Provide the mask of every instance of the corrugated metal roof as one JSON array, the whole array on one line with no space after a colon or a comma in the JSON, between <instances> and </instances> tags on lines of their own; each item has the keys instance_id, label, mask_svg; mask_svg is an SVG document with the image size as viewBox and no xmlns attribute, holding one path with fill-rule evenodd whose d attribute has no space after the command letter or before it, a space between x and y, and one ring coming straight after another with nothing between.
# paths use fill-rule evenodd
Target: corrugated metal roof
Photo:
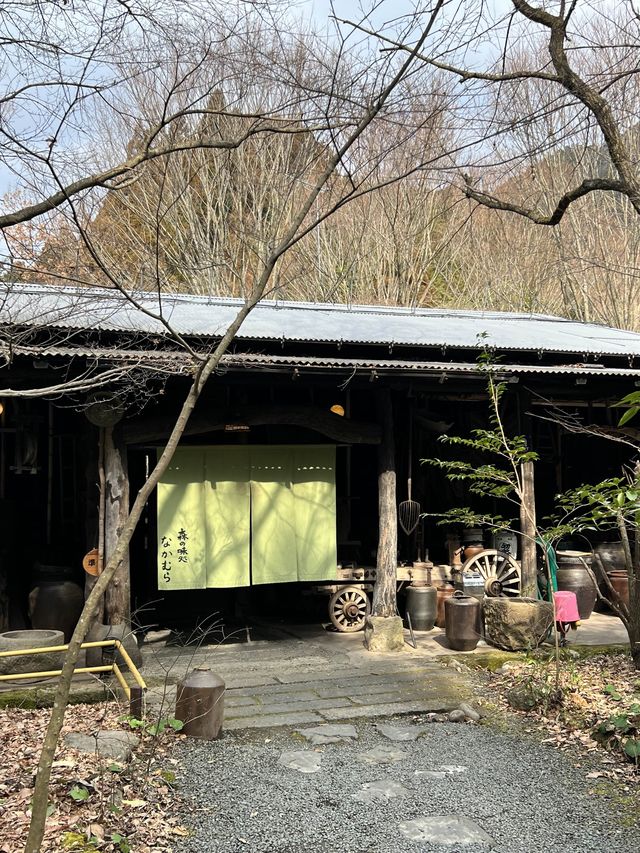
<instances>
[{"instance_id":1,"label":"corrugated metal roof","mask_svg":"<svg viewBox=\"0 0 640 853\"><path fill-rule=\"evenodd\" d=\"M640 334L599 325L581 323L546 315L437 309L414 309L374 306L351 306L270 301L266 299L256 307L246 320L237 336L239 340L307 342L478 349L485 345L501 350L631 356L640 355ZM107 289L58 287L15 283L3 297L0 306L0 322L72 329L167 334L166 326L149 314L161 314L175 331L185 336L220 337L234 318L243 301L234 299L202 297L184 294L159 296L149 292L132 294L144 311L135 307L119 292Z\"/></svg>"},{"instance_id":2,"label":"corrugated metal roof","mask_svg":"<svg viewBox=\"0 0 640 853\"><path fill-rule=\"evenodd\" d=\"M261 355L240 353L223 356L222 365L229 367L292 368L315 370L332 369L344 370L439 374L454 373L480 375L486 372L476 363L379 359L326 358L320 357ZM526 365L497 363L493 368L495 372L501 375L530 375L534 374L617 377L640 379L640 368L617 368L594 364L550 365Z\"/></svg>"},{"instance_id":3,"label":"corrugated metal roof","mask_svg":"<svg viewBox=\"0 0 640 853\"><path fill-rule=\"evenodd\" d=\"M295 369L320 372L329 370L392 373L406 373L435 375L452 373L481 376L484 372L476 363L424 360L335 358L291 355L287 356L257 353L227 353L221 358L220 369L288 370ZM14 354L38 358L77 357L106 361L123 361L135 364L151 365L163 370L179 373L189 369L192 362L190 356L183 350L145 350L115 349L80 346L50 346L45 349L19 346L14 348ZM587 363L552 365L530 365L497 363L493 369L500 375L555 375L598 376L640 379L640 368L620 368Z\"/></svg>"}]
</instances>

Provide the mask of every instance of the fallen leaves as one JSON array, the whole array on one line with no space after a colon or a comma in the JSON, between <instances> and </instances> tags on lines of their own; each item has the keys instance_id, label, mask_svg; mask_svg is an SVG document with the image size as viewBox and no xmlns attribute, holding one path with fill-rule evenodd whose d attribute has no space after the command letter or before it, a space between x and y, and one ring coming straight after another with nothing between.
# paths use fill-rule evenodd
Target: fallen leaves
<instances>
[{"instance_id":1,"label":"fallen leaves","mask_svg":"<svg viewBox=\"0 0 640 853\"><path fill-rule=\"evenodd\" d=\"M166 734L157 739L145 734L132 762L125 764L74 750L64 744L64 734L70 731L88 734L97 730L118 730L123 728L123 710L115 701L98 705L75 705L67 709L65 723L52 767L48 812L42 853L53 853L96 850L102 853L170 853L172 838L187 837L190 831L183 826L185 807L175 789L174 760L169 754L172 735ZM11 708L0 710L0 754L12 758L0 764L0 853L22 853L28 829L36 767L49 716L47 709L28 710Z\"/></svg>"},{"instance_id":2,"label":"fallen leaves","mask_svg":"<svg viewBox=\"0 0 640 853\"><path fill-rule=\"evenodd\" d=\"M620 711L621 707L640 700L640 685L637 672L627 654L600 654L585 658L569 658L561 662L560 673L561 703L547 701L556 687L555 660L534 659L511 663L492 678L491 685L497 692L502 705L512 713L526 718L544 732L543 742L564 751L578 748L582 753L598 759L602 769L589 772L585 778L614 780L628 782L640 796L640 773L635 765L627 762L622 756L607 752L593 738L594 728ZM531 711L516 711L507 704L506 697L513 688L524 688L539 698L539 704Z\"/></svg>"}]
</instances>

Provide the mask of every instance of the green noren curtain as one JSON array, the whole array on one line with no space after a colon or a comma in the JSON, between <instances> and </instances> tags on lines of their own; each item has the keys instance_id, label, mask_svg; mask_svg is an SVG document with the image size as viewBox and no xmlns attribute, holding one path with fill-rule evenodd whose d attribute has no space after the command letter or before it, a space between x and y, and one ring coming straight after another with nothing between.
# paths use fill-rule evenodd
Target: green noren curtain
<instances>
[{"instance_id":1,"label":"green noren curtain","mask_svg":"<svg viewBox=\"0 0 640 853\"><path fill-rule=\"evenodd\" d=\"M250 465L249 448L209 448L204 451L206 479L205 488L205 508L207 539L206 586L215 588L245 586L250 584L250 485L249 481Z\"/></svg>"},{"instance_id":2,"label":"green noren curtain","mask_svg":"<svg viewBox=\"0 0 640 853\"><path fill-rule=\"evenodd\" d=\"M298 447L293 448L294 467L292 491L294 497L298 580L318 581L337 577L336 508L335 477L335 446Z\"/></svg>"},{"instance_id":3,"label":"green noren curtain","mask_svg":"<svg viewBox=\"0 0 640 853\"><path fill-rule=\"evenodd\" d=\"M335 448L331 446L306 446L265 446L182 448L177 451L173 461L158 487L158 577L160 589L219 588L309 580L327 580L336 578Z\"/></svg>"},{"instance_id":4,"label":"green noren curtain","mask_svg":"<svg viewBox=\"0 0 640 853\"><path fill-rule=\"evenodd\" d=\"M158 510L158 589L190 589L207 587L206 528L204 490L204 454L200 448L184 448L176 452L171 463L158 486L157 494Z\"/></svg>"}]
</instances>

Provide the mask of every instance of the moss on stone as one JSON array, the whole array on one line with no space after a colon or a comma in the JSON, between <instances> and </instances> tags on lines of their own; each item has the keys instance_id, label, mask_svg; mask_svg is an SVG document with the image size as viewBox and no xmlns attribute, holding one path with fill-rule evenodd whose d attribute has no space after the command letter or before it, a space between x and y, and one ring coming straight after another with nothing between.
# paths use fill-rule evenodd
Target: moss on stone
<instances>
[{"instance_id":1,"label":"moss on stone","mask_svg":"<svg viewBox=\"0 0 640 853\"><path fill-rule=\"evenodd\" d=\"M38 707L34 690L23 689L21 690L5 690L0 693L0 708L5 708L14 707L28 709L34 709Z\"/></svg>"},{"instance_id":2,"label":"moss on stone","mask_svg":"<svg viewBox=\"0 0 640 853\"><path fill-rule=\"evenodd\" d=\"M501 650L484 650L479 653L462 657L455 656L453 659L471 669L486 669L493 672L500 668L504 663L511 662L518 662L526 659L525 653L506 652Z\"/></svg>"},{"instance_id":3,"label":"moss on stone","mask_svg":"<svg viewBox=\"0 0 640 853\"><path fill-rule=\"evenodd\" d=\"M55 684L45 686L39 685L19 687L0 691L0 708L6 708L10 707L27 709L46 708L53 706L55 695ZM111 694L105 685L93 683L73 685L69 699L69 704L90 704L104 702Z\"/></svg>"},{"instance_id":4,"label":"moss on stone","mask_svg":"<svg viewBox=\"0 0 640 853\"><path fill-rule=\"evenodd\" d=\"M594 787L590 789L590 794L607 799L613 804L617 811L620 824L626 828L631 828L637 826L640 821L640 798L637 792L629 794L621 781L611 780L604 780L597 783Z\"/></svg>"}]
</instances>

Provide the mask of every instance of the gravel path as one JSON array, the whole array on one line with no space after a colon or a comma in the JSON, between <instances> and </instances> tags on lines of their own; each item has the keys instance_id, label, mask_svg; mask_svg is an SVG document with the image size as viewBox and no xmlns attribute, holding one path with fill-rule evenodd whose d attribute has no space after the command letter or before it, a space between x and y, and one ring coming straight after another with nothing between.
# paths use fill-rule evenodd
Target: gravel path
<instances>
[{"instance_id":1,"label":"gravel path","mask_svg":"<svg viewBox=\"0 0 640 853\"><path fill-rule=\"evenodd\" d=\"M193 803L194 811L183 819L194 833L176 848L177 853L397 853L473 852L490 850L489 844L442 845L410 840L401 833L400 824L422 816L463 816L476 822L495 842L494 850L509 853L596 851L600 853L638 853L638 829L623 828L609 800L599 794L588 794L601 780L586 779L588 767L575 768L567 755L527 737L504 733L484 725L426 723L424 735L414 742L392 743L377 730L374 722L357 723L358 740L313 747L290 729L227 734L217 744L187 740L180 748L182 795ZM303 773L277 764L283 752L308 751L321 757L319 772ZM390 787L399 797L372 803L360 801L364 784L384 780L401 784ZM364 764L362 754L377 747L405 753L402 759L388 764ZM405 726L411 724L406 718L390 721Z\"/></svg>"}]
</instances>

